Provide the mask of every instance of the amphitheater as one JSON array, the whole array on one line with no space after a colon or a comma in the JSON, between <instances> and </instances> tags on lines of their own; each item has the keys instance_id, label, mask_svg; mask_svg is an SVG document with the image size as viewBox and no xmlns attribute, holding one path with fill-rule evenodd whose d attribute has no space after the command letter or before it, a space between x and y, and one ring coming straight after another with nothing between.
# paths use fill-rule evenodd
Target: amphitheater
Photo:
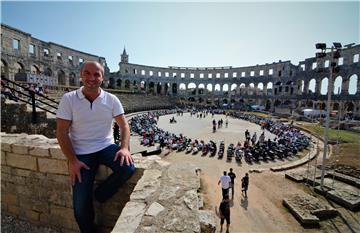
<instances>
[{"instance_id":1,"label":"amphitheater","mask_svg":"<svg viewBox=\"0 0 360 233\"><path fill-rule=\"evenodd\" d=\"M117 95L123 104L129 120L139 114L166 109L182 108L186 106L237 111L249 110L253 105L264 106L264 114L274 120L288 123L295 119L295 126L304 131L312 140L312 146L298 155L287 159L253 164L229 162L212 158L165 151L158 156L142 157L140 153L133 154L138 170L124 187L109 201L103 205L96 203L96 221L101 232L217 232L220 227L216 209L221 200L221 188L216 184L223 170L234 168L238 183L245 172L250 172L251 181L248 199L240 195L240 187L235 188L236 197L232 201L232 223L229 232L360 232L359 218L360 196L360 177L329 168L325 175L326 192L319 190L320 171L315 169L321 161L322 138L303 127L307 119L300 114L303 109L325 110L327 94L321 90L330 82L332 93L331 111L340 118L353 119L342 124L342 128L356 131L359 126L360 112L360 65L359 61L360 45L348 45L341 50L341 56L337 62L338 71L330 78L331 53L320 59L310 57L294 66L289 60L246 67L157 67L129 63L129 56L124 48L117 72L110 72L105 58L35 38L29 34L2 23L1 78L11 90L16 90L16 85L31 84L47 86L50 90L46 98L35 94L32 102L28 100L27 92L17 94L18 101L1 97L1 202L2 212L38 227L34 232L41 232L42 227L50 227L56 232L79 232L73 214L67 162L55 139L55 113L60 97L69 89L75 89L81 85L79 74L81 63L86 60L96 60L105 66L105 77L104 88ZM190 137L216 141L223 140L227 143L242 140L244 129L261 133L260 127L255 124L229 117L229 127L212 134L210 116L201 120L186 113L182 117L172 114L161 116L158 123L159 127L176 134L182 133ZM131 137L132 152L154 149L140 146L138 134ZM103 180L111 171L101 166L96 182ZM351 169L358 175L360 166L356 162ZM173 115L179 123L170 125L168 121ZM306 187L300 182L312 183L313 189ZM319 206L306 212L301 210L314 205ZM304 195L300 201L293 201L299 194ZM215 119L226 118L226 116L216 114ZM308 201L317 195L315 202ZM332 123L336 122L336 118L332 118ZM266 137L274 137L269 133Z\"/></svg>"}]
</instances>

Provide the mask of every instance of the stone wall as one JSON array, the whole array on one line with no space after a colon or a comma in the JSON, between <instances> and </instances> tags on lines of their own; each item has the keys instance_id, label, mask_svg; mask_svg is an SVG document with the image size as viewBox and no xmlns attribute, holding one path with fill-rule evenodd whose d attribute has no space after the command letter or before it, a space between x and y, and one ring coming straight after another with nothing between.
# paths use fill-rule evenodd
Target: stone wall
<instances>
[{"instance_id":1,"label":"stone wall","mask_svg":"<svg viewBox=\"0 0 360 233\"><path fill-rule=\"evenodd\" d=\"M38 124L31 124L32 120L32 111L27 109L31 107L23 103L19 103L12 101L5 100L4 98L1 98L1 132L13 133L17 133L38 134L44 135L50 138L56 138L56 118L47 118L46 112L37 110L37 120Z\"/></svg>"},{"instance_id":2,"label":"stone wall","mask_svg":"<svg viewBox=\"0 0 360 233\"><path fill-rule=\"evenodd\" d=\"M211 212L198 210L203 206L199 192L200 178L194 167L190 165L185 167L169 164L163 161L158 156L142 157L138 155L133 155L137 169L132 177L119 191L116 195L104 204L95 203L96 221L100 228L100 232L136 232L140 231L161 232L201 232L215 232L215 218ZM10 134L1 133L1 191L2 195L1 202L2 211L35 224L58 228L64 232L79 232L73 213L72 202L72 192L69 177L67 161L55 139L49 139L42 135ZM100 167L96 179L96 183L100 182L112 172L104 167Z\"/></svg>"},{"instance_id":3,"label":"stone wall","mask_svg":"<svg viewBox=\"0 0 360 233\"><path fill-rule=\"evenodd\" d=\"M2 211L35 224L55 227L65 232L78 232L78 227L74 218L72 204L72 193L68 170L68 164L55 139L49 139L41 135L11 134L5 134L1 133L1 191L2 195L1 202ZM142 169L138 169L136 173L118 193L110 200L102 205L95 203L97 216L97 222L100 227L102 232L108 232L112 229L137 182L142 175ZM99 172L96 178L96 183L98 183L111 172L104 167L100 167Z\"/></svg>"}]
</instances>

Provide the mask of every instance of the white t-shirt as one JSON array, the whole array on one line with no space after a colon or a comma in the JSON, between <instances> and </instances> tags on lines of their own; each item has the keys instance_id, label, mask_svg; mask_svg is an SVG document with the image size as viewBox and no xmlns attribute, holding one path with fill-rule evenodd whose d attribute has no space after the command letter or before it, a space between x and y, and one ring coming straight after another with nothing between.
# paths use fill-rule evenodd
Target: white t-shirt
<instances>
[{"instance_id":1,"label":"white t-shirt","mask_svg":"<svg viewBox=\"0 0 360 233\"><path fill-rule=\"evenodd\" d=\"M69 130L69 136L76 154L87 154L99 151L114 143L112 132L112 126L113 118L124 113L123 107L118 98L112 94L101 90L100 94L92 103L86 99L82 92L82 86L80 89L66 93L61 100L57 112L57 118L73 121Z\"/></svg>"},{"instance_id":2,"label":"white t-shirt","mask_svg":"<svg viewBox=\"0 0 360 233\"><path fill-rule=\"evenodd\" d=\"M230 187L231 179L228 175L224 175L220 177L221 187L224 189L228 189Z\"/></svg>"}]
</instances>

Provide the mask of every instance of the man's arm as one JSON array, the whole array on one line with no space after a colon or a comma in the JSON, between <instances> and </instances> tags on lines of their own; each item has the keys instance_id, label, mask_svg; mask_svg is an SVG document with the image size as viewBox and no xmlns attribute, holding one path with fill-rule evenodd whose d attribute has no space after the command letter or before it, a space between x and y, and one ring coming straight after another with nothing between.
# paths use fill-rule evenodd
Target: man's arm
<instances>
[{"instance_id":1,"label":"man's arm","mask_svg":"<svg viewBox=\"0 0 360 233\"><path fill-rule=\"evenodd\" d=\"M114 118L120 129L121 139L121 144L120 149L116 154L114 161L120 158L120 165L122 166L125 159L126 165L129 165L134 163L129 150L130 138L130 129L124 114L115 117Z\"/></svg>"},{"instance_id":2,"label":"man's arm","mask_svg":"<svg viewBox=\"0 0 360 233\"><path fill-rule=\"evenodd\" d=\"M76 181L77 178L81 184L81 174L80 172L81 168L89 169L89 167L84 163L78 160L75 154L69 135L68 136L70 126L71 126L72 121L57 118L57 126L56 135L57 139L62 151L69 161L69 165L70 165L69 169L71 181L72 185L74 185Z\"/></svg>"}]
</instances>

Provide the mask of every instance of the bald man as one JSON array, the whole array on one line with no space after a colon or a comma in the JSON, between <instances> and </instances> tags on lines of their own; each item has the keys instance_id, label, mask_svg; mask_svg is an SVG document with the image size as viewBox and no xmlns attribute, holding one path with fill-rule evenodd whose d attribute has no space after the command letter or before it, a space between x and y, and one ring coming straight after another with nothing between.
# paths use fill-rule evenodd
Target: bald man
<instances>
[{"instance_id":1,"label":"bald man","mask_svg":"<svg viewBox=\"0 0 360 233\"><path fill-rule=\"evenodd\" d=\"M62 151L69 161L69 170L73 191L73 205L75 218L82 233L91 233L96 232L94 221L93 194L93 185L95 176L99 165L102 164L112 169L113 173L102 183L95 190L94 195L96 200L100 202L104 202L115 194L120 187L131 177L135 170L134 163L129 150L130 131L129 126L124 115L124 110L120 101L116 96L101 89L100 87L104 78L104 68L98 62L92 61L87 61L83 65L80 71L80 77L84 85L77 90L66 93L61 99L57 113L57 139ZM116 145L113 140L112 125L113 119L118 124L121 131L121 142L120 146Z\"/></svg>"}]
</instances>

